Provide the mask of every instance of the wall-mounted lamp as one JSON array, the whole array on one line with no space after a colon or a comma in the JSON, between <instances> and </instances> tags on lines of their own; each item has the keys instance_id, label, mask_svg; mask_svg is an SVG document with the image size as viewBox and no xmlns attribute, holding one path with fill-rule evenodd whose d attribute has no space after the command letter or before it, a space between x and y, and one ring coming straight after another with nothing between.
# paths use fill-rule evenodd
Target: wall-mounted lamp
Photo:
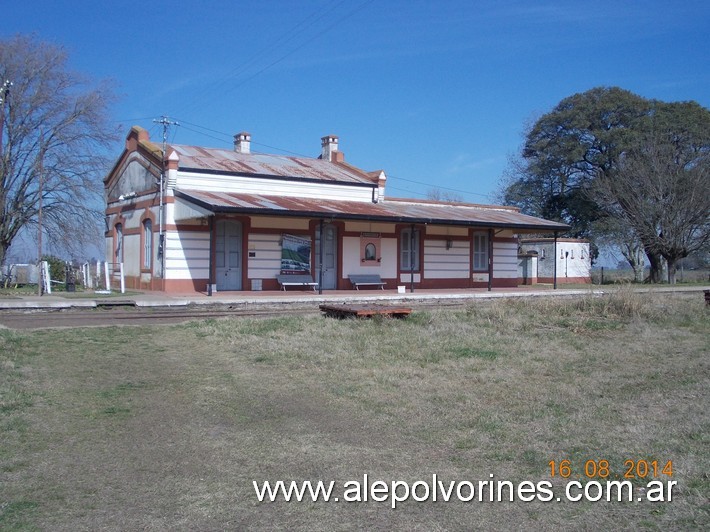
<instances>
[{"instance_id":1,"label":"wall-mounted lamp","mask_svg":"<svg viewBox=\"0 0 710 532\"><path fill-rule=\"evenodd\" d=\"M453 246L453 240L451 239L447 239L446 242L446 249L448 250L452 248Z\"/></svg>"},{"instance_id":2,"label":"wall-mounted lamp","mask_svg":"<svg viewBox=\"0 0 710 532\"><path fill-rule=\"evenodd\" d=\"M118 201L124 201L124 200L133 198L137 196L136 192L134 191L123 195L125 194L120 195L118 199L120 200Z\"/></svg>"}]
</instances>

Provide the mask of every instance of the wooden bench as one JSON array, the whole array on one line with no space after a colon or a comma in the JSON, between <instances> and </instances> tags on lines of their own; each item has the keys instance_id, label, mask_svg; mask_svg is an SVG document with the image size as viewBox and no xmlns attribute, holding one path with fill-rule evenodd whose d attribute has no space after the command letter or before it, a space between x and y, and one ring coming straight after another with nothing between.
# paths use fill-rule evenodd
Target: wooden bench
<instances>
[{"instance_id":1,"label":"wooden bench","mask_svg":"<svg viewBox=\"0 0 710 532\"><path fill-rule=\"evenodd\" d=\"M358 275L349 275L349 279L355 289L358 290L360 286L379 286L383 290L386 283L382 281L381 277L377 274L362 274Z\"/></svg>"},{"instance_id":2,"label":"wooden bench","mask_svg":"<svg viewBox=\"0 0 710 532\"><path fill-rule=\"evenodd\" d=\"M281 287L281 289L285 291L287 286L308 286L312 287L315 292L317 288L319 283L313 281L312 277L310 275L302 274L284 274L280 275L277 275L277 279Z\"/></svg>"}]
</instances>

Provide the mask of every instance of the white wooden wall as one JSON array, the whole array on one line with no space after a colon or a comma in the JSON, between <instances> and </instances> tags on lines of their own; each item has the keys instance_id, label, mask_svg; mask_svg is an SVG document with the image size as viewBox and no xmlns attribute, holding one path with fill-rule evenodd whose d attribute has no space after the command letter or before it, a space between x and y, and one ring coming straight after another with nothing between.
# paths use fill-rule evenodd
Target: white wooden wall
<instances>
[{"instance_id":1,"label":"white wooden wall","mask_svg":"<svg viewBox=\"0 0 710 532\"><path fill-rule=\"evenodd\" d=\"M280 180L248 177L178 172L176 186L181 189L190 189L214 192L222 192L308 198L370 202L372 201L373 187L351 186L340 184L316 183L295 181L291 182Z\"/></svg>"},{"instance_id":2,"label":"white wooden wall","mask_svg":"<svg viewBox=\"0 0 710 532\"><path fill-rule=\"evenodd\" d=\"M248 257L248 279L273 279L280 273L281 259L281 255L282 251L280 241L282 236L278 234L267 234L255 233L249 235L248 242L248 249L250 253L254 253L255 257Z\"/></svg>"},{"instance_id":3,"label":"white wooden wall","mask_svg":"<svg viewBox=\"0 0 710 532\"><path fill-rule=\"evenodd\" d=\"M514 278L518 278L518 260L517 256L518 246L516 242L497 242L493 241L493 275L494 279Z\"/></svg>"},{"instance_id":4,"label":"white wooden wall","mask_svg":"<svg viewBox=\"0 0 710 532\"><path fill-rule=\"evenodd\" d=\"M205 231L170 231L165 233L165 279L172 279L209 278L209 265L210 233Z\"/></svg>"},{"instance_id":5,"label":"white wooden wall","mask_svg":"<svg viewBox=\"0 0 710 532\"><path fill-rule=\"evenodd\" d=\"M446 240L434 240L426 239L424 243L424 270L426 279L465 279L469 277L470 273L470 242L466 241L452 241L452 247L446 250Z\"/></svg>"}]
</instances>

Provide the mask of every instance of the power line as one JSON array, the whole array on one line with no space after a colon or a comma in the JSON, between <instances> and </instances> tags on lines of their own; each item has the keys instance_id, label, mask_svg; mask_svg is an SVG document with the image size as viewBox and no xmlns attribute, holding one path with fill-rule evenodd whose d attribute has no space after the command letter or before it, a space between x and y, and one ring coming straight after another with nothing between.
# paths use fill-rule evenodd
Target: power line
<instances>
[{"instance_id":1,"label":"power line","mask_svg":"<svg viewBox=\"0 0 710 532\"><path fill-rule=\"evenodd\" d=\"M343 21L362 9L368 4L373 2L375 0L367 0L344 16L340 18L320 32L285 54L256 72L256 73L234 86L229 90L233 91L242 86L270 68L274 66L323 35L339 24Z\"/></svg>"},{"instance_id":2,"label":"power line","mask_svg":"<svg viewBox=\"0 0 710 532\"><path fill-rule=\"evenodd\" d=\"M217 140L221 142L228 142L221 138L215 136L192 128L185 125L190 123L183 121L181 121L182 126L181 127L186 130L210 138ZM229 136L226 134L217 132L220 134Z\"/></svg>"},{"instance_id":3,"label":"power line","mask_svg":"<svg viewBox=\"0 0 710 532\"><path fill-rule=\"evenodd\" d=\"M436 189L449 191L488 198L488 195L479 193L476 193L459 189L445 187L437 185L433 185L430 183L423 182L404 178L388 174L387 177L390 178L398 179L402 181L409 182L415 184L423 185L433 187Z\"/></svg>"},{"instance_id":4,"label":"power line","mask_svg":"<svg viewBox=\"0 0 710 532\"><path fill-rule=\"evenodd\" d=\"M199 100L206 95L215 91L243 73L251 66L256 64L257 60L291 41L336 9L348 0L342 0L324 11L316 10L300 21L280 37L254 54L246 61L238 66L212 85L196 95L192 101L192 105L182 109L184 113L194 108ZM275 64L273 63L248 78L231 90L235 89L258 75ZM299 47L288 53L287 56L301 48Z\"/></svg>"},{"instance_id":5,"label":"power line","mask_svg":"<svg viewBox=\"0 0 710 532\"><path fill-rule=\"evenodd\" d=\"M229 143L233 137L233 134L213 129L181 119L179 119L179 125L184 129L212 139L220 142ZM431 183L405 178L392 174L387 173L388 179L394 179L414 184L430 187L434 189L454 192L467 195L476 196L488 199L490 195L455 188L442 186ZM299 157L309 158L313 155L295 152L279 147L253 141L252 144L260 146L283 153ZM400 188L397 190L402 190L406 192L413 192L409 190ZM153 120L157 123L161 123L161 121ZM390 188L398 188L390 185ZM178 125L176 121L172 124Z\"/></svg>"},{"instance_id":6,"label":"power line","mask_svg":"<svg viewBox=\"0 0 710 532\"><path fill-rule=\"evenodd\" d=\"M180 119L183 129L185 129L212 139L224 142L228 142L233 138L232 134L216 130ZM303 157L307 158L312 156L308 155L261 143L253 141L250 144L260 146L299 157ZM196 128L223 136L224 138L220 137L184 126L187 124Z\"/></svg>"},{"instance_id":7,"label":"power line","mask_svg":"<svg viewBox=\"0 0 710 532\"><path fill-rule=\"evenodd\" d=\"M180 119L181 126L187 130L223 142L228 142L234 135L189 122ZM442 190L480 197L488 199L489 195L454 188L441 186L416 180L408 179L387 173L388 179L395 179L406 182L430 187L435 189ZM252 144L260 146L298 157L310 158L313 155L299 153L262 143L256 142L252 140ZM185 124L223 136L222 138L185 126ZM398 189L408 192L411 192L406 189Z\"/></svg>"},{"instance_id":8,"label":"power line","mask_svg":"<svg viewBox=\"0 0 710 532\"><path fill-rule=\"evenodd\" d=\"M152 120L154 116L152 116L148 117L132 118L115 120L116 123L131 122L139 122L143 121Z\"/></svg>"},{"instance_id":9,"label":"power line","mask_svg":"<svg viewBox=\"0 0 710 532\"><path fill-rule=\"evenodd\" d=\"M192 126L192 127L196 128L213 133L224 136L224 137L231 138L232 134L227 133L196 124L182 119L180 119L181 124L186 125ZM218 140L223 140L216 137L207 134L197 130L192 129L185 127L185 129L200 134L214 138Z\"/></svg>"}]
</instances>

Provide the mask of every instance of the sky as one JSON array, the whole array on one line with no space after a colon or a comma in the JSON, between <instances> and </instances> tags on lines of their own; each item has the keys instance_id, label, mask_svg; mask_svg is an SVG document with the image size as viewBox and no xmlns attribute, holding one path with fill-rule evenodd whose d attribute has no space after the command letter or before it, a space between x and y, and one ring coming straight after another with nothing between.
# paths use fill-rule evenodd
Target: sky
<instances>
[{"instance_id":1,"label":"sky","mask_svg":"<svg viewBox=\"0 0 710 532\"><path fill-rule=\"evenodd\" d=\"M346 161L366 170L386 170L388 196L424 198L435 188L469 202L493 202L510 157L519 152L525 128L567 96L599 86L618 86L645 97L669 101L694 100L710 108L710 4L707 0L659 1L588 1L330 0L140 1L28 0L4 4L0 21L0 39L22 32L67 48L71 68L96 80L111 79L119 99L110 111L121 138L114 148L117 159L132 124L149 129L153 141L162 141L162 129L154 120L164 116L180 124L169 129L169 142L231 149L233 134L247 130L252 136L252 151L319 156L321 136L338 134Z\"/></svg>"}]
</instances>

